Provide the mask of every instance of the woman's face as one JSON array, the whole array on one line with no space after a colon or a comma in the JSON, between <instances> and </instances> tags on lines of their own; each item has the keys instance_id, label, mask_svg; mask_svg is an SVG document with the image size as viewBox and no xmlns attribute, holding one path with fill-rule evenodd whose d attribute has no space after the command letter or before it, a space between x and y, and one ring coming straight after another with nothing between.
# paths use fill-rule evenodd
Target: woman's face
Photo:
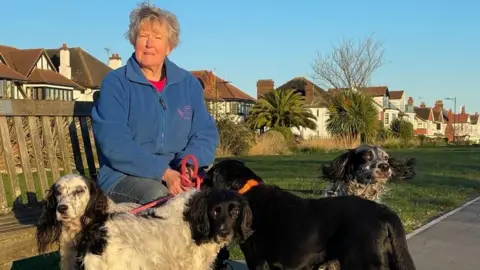
<instances>
[{"instance_id":1,"label":"woman's face","mask_svg":"<svg viewBox=\"0 0 480 270\"><path fill-rule=\"evenodd\" d=\"M168 38L168 32L166 23L160 24L159 22L155 22L145 21L140 28L136 40L134 48L135 50L135 55L137 60L142 67L151 68L160 68L163 64L165 58L171 51L171 50Z\"/></svg>"}]
</instances>

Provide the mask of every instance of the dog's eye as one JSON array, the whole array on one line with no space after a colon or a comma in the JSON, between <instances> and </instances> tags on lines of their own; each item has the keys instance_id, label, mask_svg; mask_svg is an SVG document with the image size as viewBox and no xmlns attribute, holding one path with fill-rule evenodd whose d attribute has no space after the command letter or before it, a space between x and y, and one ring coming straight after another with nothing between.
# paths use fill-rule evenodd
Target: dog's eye
<instances>
[{"instance_id":1,"label":"dog's eye","mask_svg":"<svg viewBox=\"0 0 480 270\"><path fill-rule=\"evenodd\" d=\"M74 193L75 195L79 195L83 193L84 193L85 190L80 188L79 188L77 189L76 189Z\"/></svg>"},{"instance_id":2,"label":"dog's eye","mask_svg":"<svg viewBox=\"0 0 480 270\"><path fill-rule=\"evenodd\" d=\"M368 152L364 154L364 158L366 161L370 161L372 158L372 157L371 153Z\"/></svg>"},{"instance_id":3,"label":"dog's eye","mask_svg":"<svg viewBox=\"0 0 480 270\"><path fill-rule=\"evenodd\" d=\"M235 217L239 215L239 209L235 208L231 210L231 214L234 218Z\"/></svg>"},{"instance_id":4,"label":"dog's eye","mask_svg":"<svg viewBox=\"0 0 480 270\"><path fill-rule=\"evenodd\" d=\"M212 216L216 217L217 216L221 213L222 210L221 207L215 207L212 211Z\"/></svg>"}]
</instances>

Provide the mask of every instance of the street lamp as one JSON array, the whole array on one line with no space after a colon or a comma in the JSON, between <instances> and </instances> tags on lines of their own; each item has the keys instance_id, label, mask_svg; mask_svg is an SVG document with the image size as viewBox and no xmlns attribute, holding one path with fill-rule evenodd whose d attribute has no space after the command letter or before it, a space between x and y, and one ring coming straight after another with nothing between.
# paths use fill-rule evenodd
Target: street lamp
<instances>
[{"instance_id":1,"label":"street lamp","mask_svg":"<svg viewBox=\"0 0 480 270\"><path fill-rule=\"evenodd\" d=\"M454 113L452 121L453 135L453 143L455 146L456 142L456 136L455 125L456 109L456 97L448 97L444 99L447 100L453 100L454 102Z\"/></svg>"}]
</instances>

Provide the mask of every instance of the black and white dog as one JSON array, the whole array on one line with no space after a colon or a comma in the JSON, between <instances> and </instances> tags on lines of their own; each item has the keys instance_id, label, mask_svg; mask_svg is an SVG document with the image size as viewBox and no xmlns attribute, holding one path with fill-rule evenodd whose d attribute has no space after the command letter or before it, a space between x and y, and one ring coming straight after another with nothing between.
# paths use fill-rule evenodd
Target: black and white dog
<instances>
[{"instance_id":1,"label":"black and white dog","mask_svg":"<svg viewBox=\"0 0 480 270\"><path fill-rule=\"evenodd\" d=\"M213 187L238 191L247 199L253 215L253 234L240 245L249 269L317 269L321 266L339 265L342 270L393 269L413 270L415 267L407 246L405 233L400 219L397 214L386 206L357 196L341 196L316 199L307 199L299 197L288 191L267 184L241 161L228 159L214 164L204 179L204 187Z\"/></svg>"},{"instance_id":2,"label":"black and white dog","mask_svg":"<svg viewBox=\"0 0 480 270\"><path fill-rule=\"evenodd\" d=\"M324 196L331 196L354 195L379 202L381 201L382 197L387 191L386 182L391 181L396 182L411 179L416 175L415 170L416 160L413 158L403 161L390 157L388 153L379 146L362 145L354 149L349 149L335 159L330 163L322 166L322 178L326 180L330 183L324 191Z\"/></svg>"},{"instance_id":3,"label":"black and white dog","mask_svg":"<svg viewBox=\"0 0 480 270\"><path fill-rule=\"evenodd\" d=\"M251 212L247 201L235 192L213 188L200 191L193 189L176 196L162 206L155 209L150 215L140 216L131 214L126 211L109 211L107 198L98 187L95 182L80 175L71 174L59 178L51 188L37 230L37 242L39 251L43 252L49 244L60 243L61 269L110 269L190 269L203 270L211 267L221 248L238 239L242 241L250 235Z\"/></svg>"}]
</instances>

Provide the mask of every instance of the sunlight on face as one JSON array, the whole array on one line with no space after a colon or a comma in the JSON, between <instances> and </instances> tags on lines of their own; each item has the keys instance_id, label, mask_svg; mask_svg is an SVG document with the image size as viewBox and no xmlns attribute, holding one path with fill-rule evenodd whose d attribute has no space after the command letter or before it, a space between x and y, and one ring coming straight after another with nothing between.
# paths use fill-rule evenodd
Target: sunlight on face
<instances>
[{"instance_id":1,"label":"sunlight on face","mask_svg":"<svg viewBox=\"0 0 480 270\"><path fill-rule=\"evenodd\" d=\"M83 215L85 211L89 201L90 197L89 191L87 185L83 179L74 175L67 175L59 179L55 185L55 194L57 201L57 219L59 220L66 221L74 219L77 219Z\"/></svg>"},{"instance_id":2,"label":"sunlight on face","mask_svg":"<svg viewBox=\"0 0 480 270\"><path fill-rule=\"evenodd\" d=\"M135 44L135 55L137 59L141 66L149 68L158 68L162 66L165 58L171 51L170 45L168 39L168 31L166 23L161 23L157 21L150 21L146 20L141 26L138 33Z\"/></svg>"}]
</instances>

